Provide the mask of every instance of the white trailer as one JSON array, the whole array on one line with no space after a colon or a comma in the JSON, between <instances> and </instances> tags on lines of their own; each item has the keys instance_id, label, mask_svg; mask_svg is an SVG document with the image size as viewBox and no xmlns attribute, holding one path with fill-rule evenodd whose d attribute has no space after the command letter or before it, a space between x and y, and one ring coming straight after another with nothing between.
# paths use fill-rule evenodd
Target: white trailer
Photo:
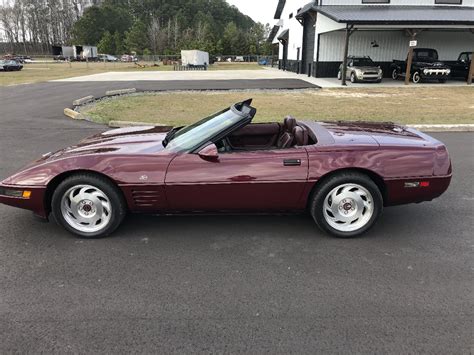
<instances>
[{"instance_id":1,"label":"white trailer","mask_svg":"<svg viewBox=\"0 0 474 355\"><path fill-rule=\"evenodd\" d=\"M75 58L75 51L74 47L70 46L52 46L52 53L54 57L61 60Z\"/></svg>"},{"instance_id":2,"label":"white trailer","mask_svg":"<svg viewBox=\"0 0 474 355\"><path fill-rule=\"evenodd\" d=\"M196 50L182 50L181 53L182 65L185 66L208 66L209 64L209 53L207 52Z\"/></svg>"},{"instance_id":3,"label":"white trailer","mask_svg":"<svg viewBox=\"0 0 474 355\"><path fill-rule=\"evenodd\" d=\"M79 60L93 60L98 58L98 52L97 47L93 46L86 46L88 45L81 46L78 45L74 46L75 57Z\"/></svg>"}]
</instances>

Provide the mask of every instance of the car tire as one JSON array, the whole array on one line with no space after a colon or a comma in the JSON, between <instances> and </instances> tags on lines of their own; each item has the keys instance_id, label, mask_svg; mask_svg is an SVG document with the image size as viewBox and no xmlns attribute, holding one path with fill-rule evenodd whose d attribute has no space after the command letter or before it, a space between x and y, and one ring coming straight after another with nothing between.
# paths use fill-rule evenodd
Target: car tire
<instances>
[{"instance_id":1,"label":"car tire","mask_svg":"<svg viewBox=\"0 0 474 355\"><path fill-rule=\"evenodd\" d=\"M421 82L421 76L419 72L417 71L415 71L412 76L412 79L413 83L417 84Z\"/></svg>"},{"instance_id":2,"label":"car tire","mask_svg":"<svg viewBox=\"0 0 474 355\"><path fill-rule=\"evenodd\" d=\"M342 74L340 70L339 70L337 75L337 79L340 80L342 80Z\"/></svg>"},{"instance_id":3,"label":"car tire","mask_svg":"<svg viewBox=\"0 0 474 355\"><path fill-rule=\"evenodd\" d=\"M350 238L358 236L369 230L376 222L382 213L383 207L383 200L381 192L373 180L366 175L355 172L341 172L322 181L313 194L310 200L310 211L311 215L320 229L325 232L333 236L340 238Z\"/></svg>"},{"instance_id":4,"label":"car tire","mask_svg":"<svg viewBox=\"0 0 474 355\"><path fill-rule=\"evenodd\" d=\"M350 76L350 79L351 83L357 83L357 78L354 72L352 72Z\"/></svg>"},{"instance_id":5,"label":"car tire","mask_svg":"<svg viewBox=\"0 0 474 355\"><path fill-rule=\"evenodd\" d=\"M127 212L126 203L120 190L112 183L107 178L92 174L85 173L74 175L65 179L58 185L53 194L51 206L53 215L57 222L70 232L82 238L90 239L103 238L113 233L122 222Z\"/></svg>"},{"instance_id":6,"label":"car tire","mask_svg":"<svg viewBox=\"0 0 474 355\"><path fill-rule=\"evenodd\" d=\"M392 74L392 79L394 80L398 80L399 76L399 70L397 69L393 69Z\"/></svg>"}]
</instances>

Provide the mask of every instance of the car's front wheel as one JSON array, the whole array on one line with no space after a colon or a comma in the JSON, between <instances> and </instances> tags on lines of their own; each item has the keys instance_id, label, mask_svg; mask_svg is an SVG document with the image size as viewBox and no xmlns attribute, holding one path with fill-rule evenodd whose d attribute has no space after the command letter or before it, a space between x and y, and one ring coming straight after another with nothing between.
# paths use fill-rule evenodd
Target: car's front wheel
<instances>
[{"instance_id":1,"label":"car's front wheel","mask_svg":"<svg viewBox=\"0 0 474 355\"><path fill-rule=\"evenodd\" d=\"M98 238L105 237L112 233L121 223L126 214L126 204L118 188L105 178L91 174L78 174L70 177L61 182L54 192L52 199L52 211L55 218L65 229L83 238Z\"/></svg>"},{"instance_id":2,"label":"car's front wheel","mask_svg":"<svg viewBox=\"0 0 474 355\"><path fill-rule=\"evenodd\" d=\"M419 72L417 71L415 71L412 76L412 79L413 83L417 84L421 82L421 76Z\"/></svg>"},{"instance_id":3,"label":"car's front wheel","mask_svg":"<svg viewBox=\"0 0 474 355\"><path fill-rule=\"evenodd\" d=\"M310 211L312 216L319 227L324 231L334 236L342 238L348 238L357 236L365 232L373 226L379 217L383 209L383 199L380 191L376 184L366 175L355 172L343 172L324 180L313 195L310 204Z\"/></svg>"},{"instance_id":4,"label":"car's front wheel","mask_svg":"<svg viewBox=\"0 0 474 355\"><path fill-rule=\"evenodd\" d=\"M357 78L355 73L353 71L350 76L350 79L351 83L355 83L357 82Z\"/></svg>"}]
</instances>

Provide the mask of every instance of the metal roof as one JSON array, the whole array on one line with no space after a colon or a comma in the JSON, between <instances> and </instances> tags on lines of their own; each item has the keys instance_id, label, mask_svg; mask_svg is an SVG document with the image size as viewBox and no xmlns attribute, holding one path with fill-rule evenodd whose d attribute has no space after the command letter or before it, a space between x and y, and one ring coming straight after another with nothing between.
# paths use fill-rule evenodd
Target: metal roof
<instances>
[{"instance_id":1,"label":"metal roof","mask_svg":"<svg viewBox=\"0 0 474 355\"><path fill-rule=\"evenodd\" d=\"M357 5L353 6L333 5L321 6L314 6L306 11L312 10L316 11L340 23L375 25L387 24L438 25L474 25L474 7L458 6L405 6L383 5Z\"/></svg>"},{"instance_id":2,"label":"metal roof","mask_svg":"<svg viewBox=\"0 0 474 355\"><path fill-rule=\"evenodd\" d=\"M272 29L267 39L267 42L271 43L275 37L278 32L280 28L279 26L275 25Z\"/></svg>"},{"instance_id":3,"label":"metal roof","mask_svg":"<svg viewBox=\"0 0 474 355\"><path fill-rule=\"evenodd\" d=\"M289 30L287 29L283 31L277 38L279 40L288 40L289 34Z\"/></svg>"},{"instance_id":4,"label":"metal roof","mask_svg":"<svg viewBox=\"0 0 474 355\"><path fill-rule=\"evenodd\" d=\"M286 4L286 0L279 0L276 11L274 17L274 19L280 19L282 13L285 5Z\"/></svg>"},{"instance_id":5,"label":"metal roof","mask_svg":"<svg viewBox=\"0 0 474 355\"><path fill-rule=\"evenodd\" d=\"M310 11L315 11L316 6L315 1L313 1L305 5L300 9L296 15L296 18L301 18L307 13Z\"/></svg>"}]
</instances>

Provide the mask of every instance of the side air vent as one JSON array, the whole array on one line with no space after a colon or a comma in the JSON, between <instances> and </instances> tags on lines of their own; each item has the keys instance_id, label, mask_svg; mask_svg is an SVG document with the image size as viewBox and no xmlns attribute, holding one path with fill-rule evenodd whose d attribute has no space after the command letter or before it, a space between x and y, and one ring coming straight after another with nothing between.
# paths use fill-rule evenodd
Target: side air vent
<instances>
[{"instance_id":1,"label":"side air vent","mask_svg":"<svg viewBox=\"0 0 474 355\"><path fill-rule=\"evenodd\" d=\"M158 202L160 197L158 192L157 191L145 190L133 190L132 193L133 198L134 202L137 207L151 207L156 206Z\"/></svg>"}]
</instances>

